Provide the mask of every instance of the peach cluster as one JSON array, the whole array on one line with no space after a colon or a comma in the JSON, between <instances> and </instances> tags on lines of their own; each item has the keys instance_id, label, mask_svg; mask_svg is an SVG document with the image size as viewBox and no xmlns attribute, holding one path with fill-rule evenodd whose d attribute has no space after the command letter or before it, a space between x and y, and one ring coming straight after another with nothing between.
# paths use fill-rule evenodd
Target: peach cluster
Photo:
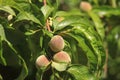
<instances>
[{"instance_id":1,"label":"peach cluster","mask_svg":"<svg viewBox=\"0 0 120 80\"><path fill-rule=\"evenodd\" d=\"M71 61L71 59L68 53L64 51L63 50L65 45L64 40L60 35L56 35L52 37L49 43L49 46L52 51L55 52L54 57L53 55L53 60L50 61L52 62L55 63L53 62L60 64L58 63L62 63L69 64ZM50 65L50 62L45 55L41 55L36 59L36 63L37 67L43 67L48 66L49 63Z\"/></svg>"}]
</instances>

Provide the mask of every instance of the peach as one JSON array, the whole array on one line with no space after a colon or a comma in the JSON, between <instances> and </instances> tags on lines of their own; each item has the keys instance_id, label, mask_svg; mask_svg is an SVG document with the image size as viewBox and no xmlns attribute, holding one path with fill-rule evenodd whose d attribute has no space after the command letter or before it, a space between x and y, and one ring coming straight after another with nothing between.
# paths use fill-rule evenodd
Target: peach
<instances>
[{"instance_id":1,"label":"peach","mask_svg":"<svg viewBox=\"0 0 120 80\"><path fill-rule=\"evenodd\" d=\"M70 63L71 61L71 59L67 52L63 51L61 51L57 53L53 56L53 60L57 62L61 62Z\"/></svg>"},{"instance_id":2,"label":"peach","mask_svg":"<svg viewBox=\"0 0 120 80\"><path fill-rule=\"evenodd\" d=\"M91 4L89 2L83 1L80 3L80 7L83 11L87 11L87 12L91 10L92 8Z\"/></svg>"},{"instance_id":3,"label":"peach","mask_svg":"<svg viewBox=\"0 0 120 80\"><path fill-rule=\"evenodd\" d=\"M39 67L43 67L47 66L50 62L49 61L46 57L45 55L40 55L36 60L36 66Z\"/></svg>"},{"instance_id":4,"label":"peach","mask_svg":"<svg viewBox=\"0 0 120 80\"><path fill-rule=\"evenodd\" d=\"M52 37L49 43L49 46L53 52L58 52L62 50L63 50L64 46L64 40L60 35L56 35Z\"/></svg>"}]
</instances>

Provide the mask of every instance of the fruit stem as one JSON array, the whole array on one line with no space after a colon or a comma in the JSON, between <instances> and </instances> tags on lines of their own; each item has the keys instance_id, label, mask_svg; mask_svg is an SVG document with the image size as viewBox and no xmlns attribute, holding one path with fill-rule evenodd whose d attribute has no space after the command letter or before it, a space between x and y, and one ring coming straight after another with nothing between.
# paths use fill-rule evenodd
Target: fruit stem
<instances>
[{"instance_id":1,"label":"fruit stem","mask_svg":"<svg viewBox=\"0 0 120 80\"><path fill-rule=\"evenodd\" d=\"M44 6L46 6L46 0L43 0Z\"/></svg>"},{"instance_id":2,"label":"fruit stem","mask_svg":"<svg viewBox=\"0 0 120 80\"><path fill-rule=\"evenodd\" d=\"M48 18L46 22L46 27L48 31L51 31L50 26ZM47 1L45 0L43 0L44 6L48 5L47 4Z\"/></svg>"},{"instance_id":3,"label":"fruit stem","mask_svg":"<svg viewBox=\"0 0 120 80\"><path fill-rule=\"evenodd\" d=\"M47 30L51 32L49 21L47 18L46 24Z\"/></svg>"}]
</instances>

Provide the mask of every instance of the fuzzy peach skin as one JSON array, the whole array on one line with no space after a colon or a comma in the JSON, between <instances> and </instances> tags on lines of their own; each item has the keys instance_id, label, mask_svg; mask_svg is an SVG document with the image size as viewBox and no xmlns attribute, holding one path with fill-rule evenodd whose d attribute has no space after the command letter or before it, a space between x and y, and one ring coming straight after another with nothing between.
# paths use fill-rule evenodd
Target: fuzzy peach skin
<instances>
[{"instance_id":1,"label":"fuzzy peach skin","mask_svg":"<svg viewBox=\"0 0 120 80\"><path fill-rule=\"evenodd\" d=\"M84 11L90 11L92 8L91 4L89 2L83 1L80 3L80 8Z\"/></svg>"},{"instance_id":2,"label":"fuzzy peach skin","mask_svg":"<svg viewBox=\"0 0 120 80\"><path fill-rule=\"evenodd\" d=\"M71 61L71 59L67 52L63 51L61 51L57 53L53 56L54 61L59 62L63 62L70 63Z\"/></svg>"},{"instance_id":3,"label":"fuzzy peach skin","mask_svg":"<svg viewBox=\"0 0 120 80\"><path fill-rule=\"evenodd\" d=\"M52 37L49 43L49 45L52 51L54 52L58 52L62 50L63 50L64 46L64 40L60 35L56 35Z\"/></svg>"},{"instance_id":4,"label":"fuzzy peach skin","mask_svg":"<svg viewBox=\"0 0 120 80\"><path fill-rule=\"evenodd\" d=\"M48 59L47 59L45 55L40 55L36 60L36 66L38 67L42 67L46 66L50 63Z\"/></svg>"}]
</instances>

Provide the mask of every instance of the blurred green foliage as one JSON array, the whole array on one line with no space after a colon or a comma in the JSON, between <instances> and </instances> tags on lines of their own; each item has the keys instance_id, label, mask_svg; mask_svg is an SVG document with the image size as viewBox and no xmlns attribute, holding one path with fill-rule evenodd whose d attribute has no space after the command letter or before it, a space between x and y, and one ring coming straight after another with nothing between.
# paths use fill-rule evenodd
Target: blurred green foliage
<instances>
[{"instance_id":1,"label":"blurred green foliage","mask_svg":"<svg viewBox=\"0 0 120 80\"><path fill-rule=\"evenodd\" d=\"M100 79L111 80L119 80L120 78L120 35L120 0L47 0L46 7L44 2L45 0L0 0L0 79L7 80L64 80L96 80ZM64 38L65 42L65 51L68 52L72 60L71 64L66 71L60 72L52 68L51 64L46 68L41 70L36 68L35 61L38 56L42 55L46 55L49 60L52 60L52 56L55 54L49 49L48 43L53 35L60 35ZM79 4L84 1L89 2L93 9L87 11L83 11ZM45 21L49 21L49 26L45 25L48 23ZM50 26L51 31L47 28ZM104 69L103 68L104 65L106 65ZM105 53L107 54L105 57Z\"/></svg>"}]
</instances>

